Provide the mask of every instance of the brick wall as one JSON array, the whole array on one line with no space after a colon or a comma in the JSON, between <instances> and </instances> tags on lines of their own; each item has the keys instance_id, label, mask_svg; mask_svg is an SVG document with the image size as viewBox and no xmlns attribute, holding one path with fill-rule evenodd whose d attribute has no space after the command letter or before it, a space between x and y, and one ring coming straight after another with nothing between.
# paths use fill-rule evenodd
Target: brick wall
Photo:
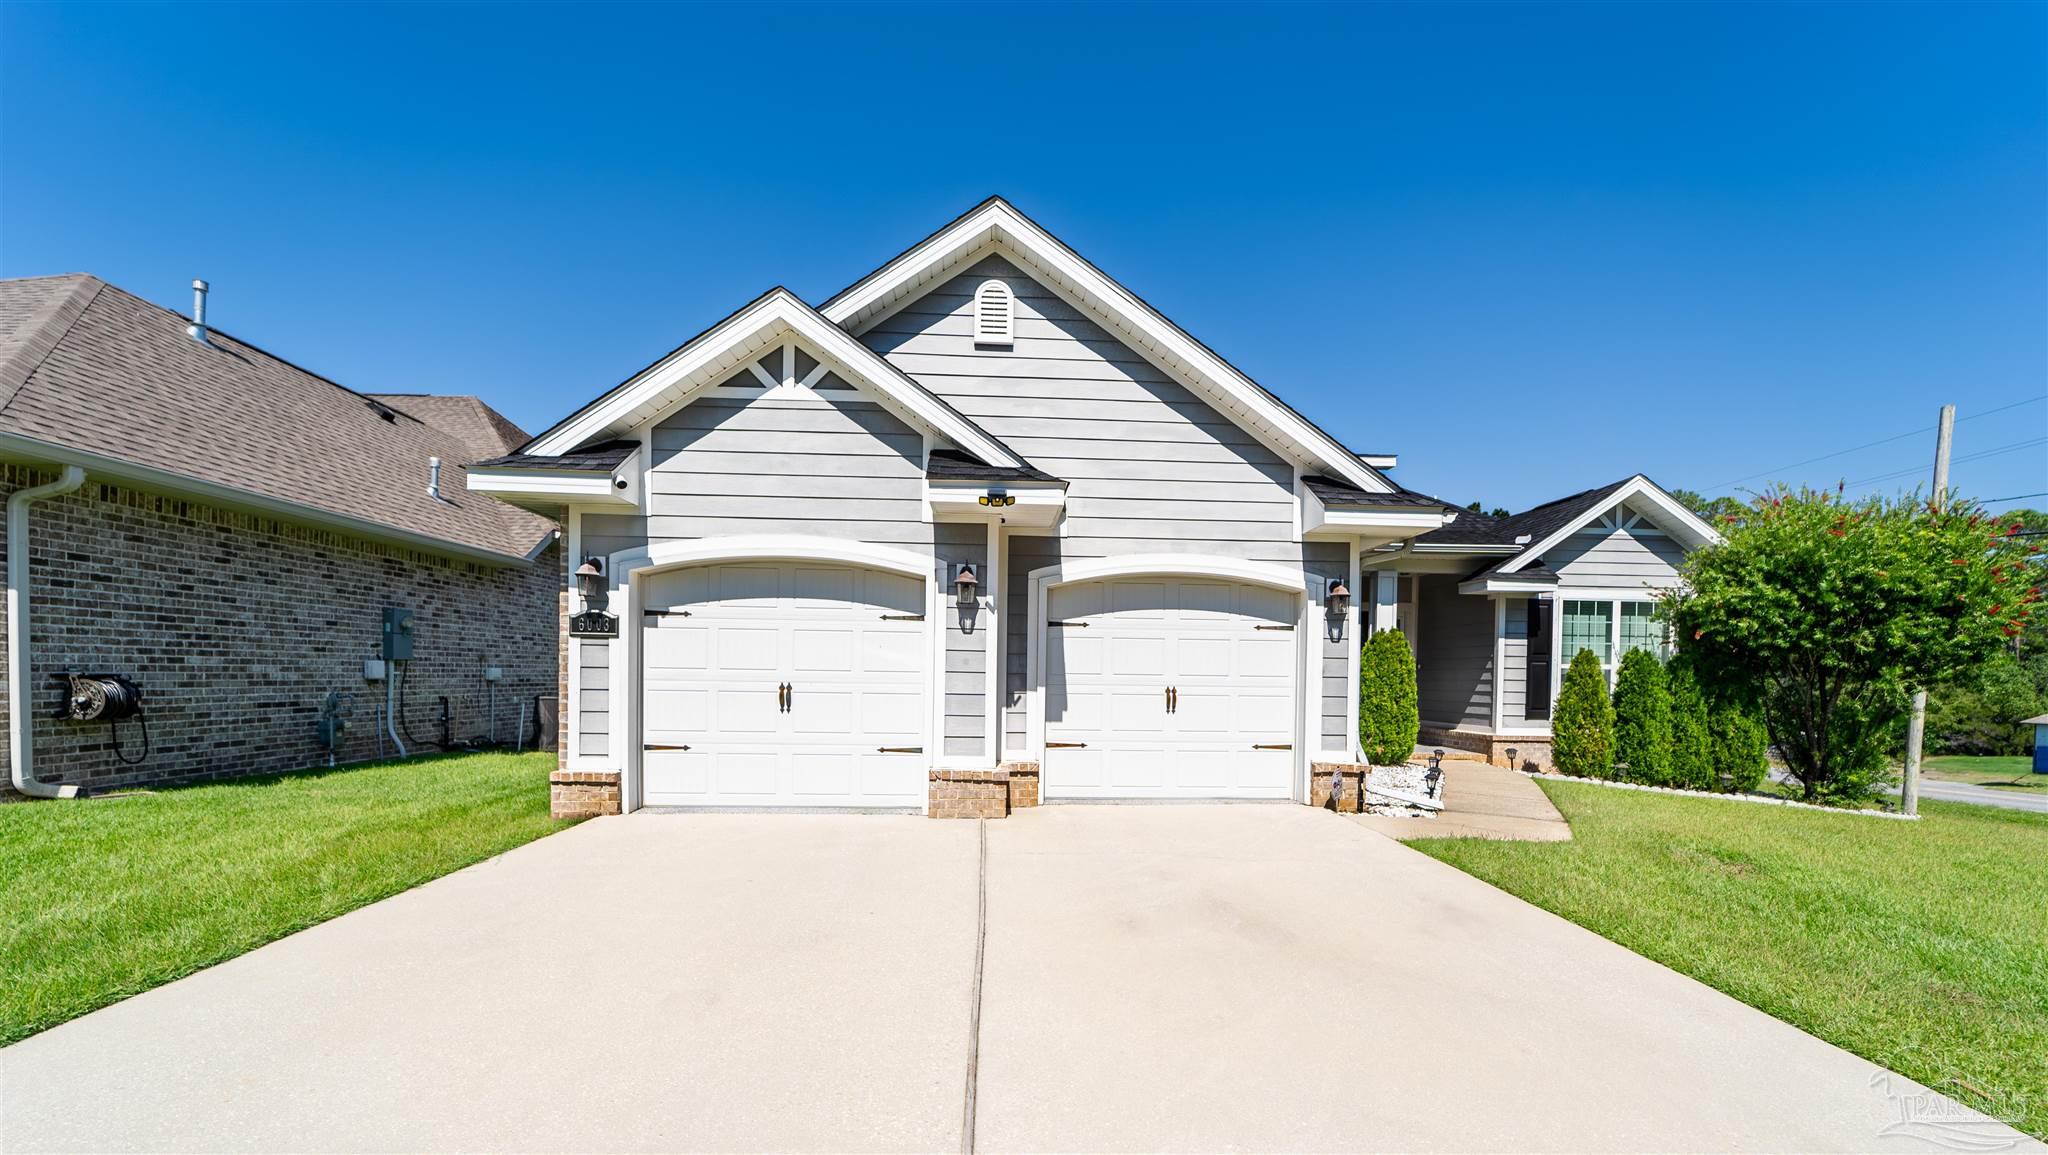
<instances>
[{"instance_id":1,"label":"brick wall","mask_svg":"<svg viewBox=\"0 0 2048 1155\"><path fill-rule=\"evenodd\" d=\"M330 689L356 693L354 718L339 757L343 762L380 756L376 714L385 686L362 679L362 661L379 653L382 608L399 605L416 611L416 657L408 672L404 719L423 744L438 740L439 696L449 696L456 740L488 733L484 657L504 670L495 695L500 739L512 740L522 699L531 724L536 695L558 695L559 546L532 565L498 569L167 496L96 483L90 476L82 490L30 506L36 778L90 789L291 770L324 764L327 750L315 739L320 707ZM47 716L59 697L50 673L68 670L122 673L141 685L152 751L139 766L118 763L105 723L66 723ZM54 478L55 472L0 466L0 496ZM142 736L134 721L119 727L123 751L134 758ZM0 800L19 797L0 783Z\"/></svg>"}]
</instances>

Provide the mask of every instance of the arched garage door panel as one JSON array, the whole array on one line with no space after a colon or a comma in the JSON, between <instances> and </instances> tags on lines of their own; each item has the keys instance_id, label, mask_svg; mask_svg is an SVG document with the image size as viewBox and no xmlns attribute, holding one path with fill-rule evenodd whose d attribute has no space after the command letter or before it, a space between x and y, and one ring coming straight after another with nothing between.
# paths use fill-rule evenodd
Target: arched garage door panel
<instances>
[{"instance_id":1,"label":"arched garage door panel","mask_svg":"<svg viewBox=\"0 0 2048 1155\"><path fill-rule=\"evenodd\" d=\"M923 583L899 574L841 565L765 561L697 566L650 575L644 590L644 780L647 805L919 807L925 798L924 691L927 656Z\"/></svg>"},{"instance_id":2,"label":"arched garage door panel","mask_svg":"<svg viewBox=\"0 0 2048 1155\"><path fill-rule=\"evenodd\" d=\"M1205 580L1146 577L1078 583L1048 590L1045 641L1046 701L1044 788L1049 798L1288 798L1292 795L1297 595L1261 586Z\"/></svg>"}]
</instances>

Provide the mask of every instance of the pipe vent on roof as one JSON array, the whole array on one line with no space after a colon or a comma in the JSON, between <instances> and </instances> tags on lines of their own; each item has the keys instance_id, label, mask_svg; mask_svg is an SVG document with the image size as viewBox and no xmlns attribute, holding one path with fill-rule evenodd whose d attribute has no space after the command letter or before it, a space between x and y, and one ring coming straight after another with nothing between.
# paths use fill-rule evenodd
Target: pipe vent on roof
<instances>
[{"instance_id":1,"label":"pipe vent on roof","mask_svg":"<svg viewBox=\"0 0 2048 1155\"><path fill-rule=\"evenodd\" d=\"M435 456L429 458L429 481L426 493L434 500L443 500L440 483L442 464L442 458Z\"/></svg>"},{"instance_id":2,"label":"pipe vent on roof","mask_svg":"<svg viewBox=\"0 0 2048 1155\"><path fill-rule=\"evenodd\" d=\"M186 329L192 340L202 344L210 344L205 314L209 285L205 280L195 279L192 283L194 298L192 322Z\"/></svg>"}]
</instances>

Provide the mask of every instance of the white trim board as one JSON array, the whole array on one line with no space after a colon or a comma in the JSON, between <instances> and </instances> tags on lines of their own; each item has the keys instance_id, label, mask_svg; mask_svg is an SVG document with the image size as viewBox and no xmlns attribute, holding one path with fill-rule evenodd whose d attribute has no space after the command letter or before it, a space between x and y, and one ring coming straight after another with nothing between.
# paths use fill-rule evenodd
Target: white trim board
<instances>
[{"instance_id":1,"label":"white trim board","mask_svg":"<svg viewBox=\"0 0 2048 1155\"><path fill-rule=\"evenodd\" d=\"M1021 468L1025 463L936 396L784 289L777 287L535 439L525 452L543 456L563 454L591 441L624 434L687 401L694 392L714 385L791 336L801 341L826 364L874 393L915 423L936 432L990 466Z\"/></svg>"},{"instance_id":2,"label":"white trim board","mask_svg":"<svg viewBox=\"0 0 2048 1155\"><path fill-rule=\"evenodd\" d=\"M1656 510L1666 529L1689 549L1721 542L1720 534L1643 475L1637 474L1605 498L1548 536L1527 546L1522 552L1499 568L1498 573L1511 574L1519 571L1574 534L1592 524L1608 511L1631 499L1640 498Z\"/></svg>"},{"instance_id":3,"label":"white trim board","mask_svg":"<svg viewBox=\"0 0 2048 1155\"><path fill-rule=\"evenodd\" d=\"M1370 492L1392 492L1397 488L1370 465L1283 403L999 197L992 198L826 302L820 310L825 318L855 333L863 332L936 282L996 248L1140 353L1261 438L1277 440L1295 457Z\"/></svg>"}]
</instances>

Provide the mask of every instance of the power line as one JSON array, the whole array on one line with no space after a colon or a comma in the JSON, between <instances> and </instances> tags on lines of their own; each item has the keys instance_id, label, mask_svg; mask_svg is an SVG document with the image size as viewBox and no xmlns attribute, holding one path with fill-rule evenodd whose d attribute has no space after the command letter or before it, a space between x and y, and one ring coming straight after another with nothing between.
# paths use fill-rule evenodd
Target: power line
<instances>
[{"instance_id":1,"label":"power line","mask_svg":"<svg viewBox=\"0 0 2048 1155\"><path fill-rule=\"evenodd\" d=\"M1993 504L2048 496L2048 491L2030 493L1982 500L1977 503L1983 505Z\"/></svg>"},{"instance_id":2,"label":"power line","mask_svg":"<svg viewBox=\"0 0 2048 1155\"><path fill-rule=\"evenodd\" d=\"M1955 458L1954 463L1966 462L2017 451L2048 442L2048 435ZM1857 487L1922 472L1924 467L1917 465L1908 468L1845 483L1848 487Z\"/></svg>"},{"instance_id":3,"label":"power line","mask_svg":"<svg viewBox=\"0 0 2048 1155\"><path fill-rule=\"evenodd\" d=\"M1748 481L1798 468L1909 438L1922 436L1933 431L1933 426L1920 429L1787 465L1765 470L1712 487L1708 493L1718 492ZM2048 394L2028 398L1957 419L1958 423L2003 412L2026 405L2048 400Z\"/></svg>"}]
</instances>

